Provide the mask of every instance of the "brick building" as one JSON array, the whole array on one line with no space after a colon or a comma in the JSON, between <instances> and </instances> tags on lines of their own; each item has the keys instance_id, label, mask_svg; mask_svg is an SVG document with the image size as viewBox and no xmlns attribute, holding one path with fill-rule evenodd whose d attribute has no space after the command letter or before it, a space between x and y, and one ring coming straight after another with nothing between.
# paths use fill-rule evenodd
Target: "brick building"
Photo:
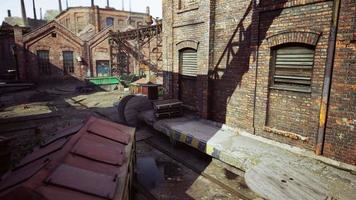
<instances>
[{"instance_id":1,"label":"brick building","mask_svg":"<svg viewBox=\"0 0 356 200\"><path fill-rule=\"evenodd\" d=\"M189 109L195 111L202 117L225 123L230 126L246 130L252 133L280 142L314 151L318 154L347 163L356 165L355 96L356 89L355 50L355 2L351 0L336 1L324 0L267 0L263 1L227 0L163 0L163 57L164 83L168 98L180 98Z\"/></svg>"},{"instance_id":2,"label":"brick building","mask_svg":"<svg viewBox=\"0 0 356 200\"><path fill-rule=\"evenodd\" d=\"M130 12L116 9L108 7L104 8L100 8L94 5L94 0L91 7L70 7L63 11L51 21L39 27L32 27L27 23L27 17L23 20L25 25L19 25L11 26L10 30L11 34L7 34L7 38L3 39L8 43L2 52L0 52L1 56L6 56L11 48L16 47L15 53L9 57L10 61L3 64L0 69L7 69L9 63L17 65L19 80L28 80L37 82L67 78L83 79L85 77L107 76L114 75L122 71L131 73L139 70L135 69L135 59L127 54L121 56L121 60L125 60L124 70L118 69L119 66L112 63L111 56L111 50L109 42L109 36L111 31L125 31L138 28L143 26L147 26L147 19L151 19L148 8L146 13ZM17 63L12 62L16 56Z\"/></svg>"}]
</instances>

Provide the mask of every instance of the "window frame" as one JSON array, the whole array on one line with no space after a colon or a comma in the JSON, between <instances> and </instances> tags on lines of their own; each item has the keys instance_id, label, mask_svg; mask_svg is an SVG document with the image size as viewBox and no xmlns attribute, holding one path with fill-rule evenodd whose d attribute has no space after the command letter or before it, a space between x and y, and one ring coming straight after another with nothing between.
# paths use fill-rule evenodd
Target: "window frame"
<instances>
[{"instance_id":1,"label":"window frame","mask_svg":"<svg viewBox=\"0 0 356 200\"><path fill-rule=\"evenodd\" d=\"M112 17L106 17L105 21L106 27L114 26L114 20L116 20ZM111 24L109 25L108 21L109 22L110 20Z\"/></svg>"},{"instance_id":2,"label":"window frame","mask_svg":"<svg viewBox=\"0 0 356 200\"><path fill-rule=\"evenodd\" d=\"M307 93L311 93L312 91L313 78L313 74L315 62L315 46L310 45L302 43L286 43L288 44L283 44L275 46L271 48L270 71L269 82L269 89L278 90L291 91L296 92ZM294 85L287 86L289 85L283 85L275 84L276 65L277 55L277 51L281 49L285 49L289 47L291 48L294 47L301 47L313 51L313 55L312 60L313 62L311 66L310 73L310 85L303 86L303 84L299 84L295 83ZM295 70L299 70L304 68L295 68Z\"/></svg>"},{"instance_id":3,"label":"window frame","mask_svg":"<svg viewBox=\"0 0 356 200\"><path fill-rule=\"evenodd\" d=\"M194 79L195 78L198 76L199 69L198 60L198 51L195 49L191 48L187 47L189 48L184 48L179 50L179 61L178 59L179 65L179 74L185 77ZM187 73L183 71L183 55L185 52L190 53L195 53L196 55L196 71L194 75L187 75Z\"/></svg>"},{"instance_id":4,"label":"window frame","mask_svg":"<svg viewBox=\"0 0 356 200\"><path fill-rule=\"evenodd\" d=\"M74 52L72 51L62 51L63 63L63 69L65 74L73 74L75 73L74 60ZM67 60L65 54L67 53L71 53L72 60L71 58L71 60ZM67 64L71 64L71 66L67 66Z\"/></svg>"},{"instance_id":5,"label":"window frame","mask_svg":"<svg viewBox=\"0 0 356 200\"><path fill-rule=\"evenodd\" d=\"M36 51L37 58L37 62L39 71L40 74L45 75L51 75L50 60L50 52L49 50L45 50L41 49ZM40 56L44 54L41 53L46 53L44 57Z\"/></svg>"}]
</instances>

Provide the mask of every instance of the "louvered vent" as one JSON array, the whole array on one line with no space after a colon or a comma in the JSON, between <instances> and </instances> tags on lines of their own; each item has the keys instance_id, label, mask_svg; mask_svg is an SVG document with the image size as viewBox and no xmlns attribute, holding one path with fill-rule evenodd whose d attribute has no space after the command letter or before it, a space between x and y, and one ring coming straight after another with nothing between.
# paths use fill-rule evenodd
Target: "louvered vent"
<instances>
[{"instance_id":1,"label":"louvered vent","mask_svg":"<svg viewBox=\"0 0 356 200\"><path fill-rule=\"evenodd\" d=\"M189 76L197 76L197 51L192 49L187 49L180 52L180 61L181 65L180 72L182 75Z\"/></svg>"},{"instance_id":2,"label":"louvered vent","mask_svg":"<svg viewBox=\"0 0 356 200\"><path fill-rule=\"evenodd\" d=\"M311 81L313 65L314 55L314 50L304 47L296 46L291 47L286 47L280 48L275 51L275 57L274 68L273 81L272 88L306 92L310 92Z\"/></svg>"}]
</instances>

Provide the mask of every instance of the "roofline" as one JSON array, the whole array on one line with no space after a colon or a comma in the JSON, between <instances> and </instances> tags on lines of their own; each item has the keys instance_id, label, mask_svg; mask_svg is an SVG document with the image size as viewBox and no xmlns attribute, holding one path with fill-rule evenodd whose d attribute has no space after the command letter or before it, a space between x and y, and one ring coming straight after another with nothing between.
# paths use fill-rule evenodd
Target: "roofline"
<instances>
[{"instance_id":1,"label":"roofline","mask_svg":"<svg viewBox=\"0 0 356 200\"><path fill-rule=\"evenodd\" d=\"M147 15L147 13L143 12L136 12L123 10L119 10L114 8L102 8L98 7L99 9L99 10L116 11L125 13L138 14ZM77 6L75 7L70 7L63 11L54 18L55 19L57 19L62 15L68 11L72 9L90 9L94 7L88 6Z\"/></svg>"},{"instance_id":2,"label":"roofline","mask_svg":"<svg viewBox=\"0 0 356 200\"><path fill-rule=\"evenodd\" d=\"M23 35L24 43L28 43L30 41L34 38L36 38L37 35L41 33L35 34L36 35L29 38L25 38L29 35L34 33L40 29L46 26L49 26L49 28L53 27L48 25L52 24L63 29L63 31L67 32L72 35L73 39L71 39L80 45L81 45L85 42L83 40L71 31L64 26L57 22L58 21L53 20L31 31L30 32ZM79 40L80 41L75 41L75 40Z\"/></svg>"}]
</instances>

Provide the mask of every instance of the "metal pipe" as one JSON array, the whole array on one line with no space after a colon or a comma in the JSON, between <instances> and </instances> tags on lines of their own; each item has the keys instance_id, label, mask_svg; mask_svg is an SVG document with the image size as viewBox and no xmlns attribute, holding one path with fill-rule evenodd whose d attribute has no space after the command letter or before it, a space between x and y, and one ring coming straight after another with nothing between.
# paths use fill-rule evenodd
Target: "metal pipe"
<instances>
[{"instance_id":1,"label":"metal pipe","mask_svg":"<svg viewBox=\"0 0 356 200\"><path fill-rule=\"evenodd\" d=\"M26 26L28 25L27 21L26 10L24 2L24 0L21 0L21 5L22 19L25 27Z\"/></svg>"},{"instance_id":2,"label":"metal pipe","mask_svg":"<svg viewBox=\"0 0 356 200\"><path fill-rule=\"evenodd\" d=\"M35 4L35 0L33 0L33 9L34 19L37 20L36 9Z\"/></svg>"},{"instance_id":3,"label":"metal pipe","mask_svg":"<svg viewBox=\"0 0 356 200\"><path fill-rule=\"evenodd\" d=\"M320 108L318 134L317 133L316 146L315 152L318 156L323 154L323 150L325 138L326 125L329 102L332 74L334 57L335 55L335 51L337 32L339 14L340 8L341 0L335 0L333 7L333 14L331 27L328 44L326 63L322 95L321 107Z\"/></svg>"},{"instance_id":4,"label":"metal pipe","mask_svg":"<svg viewBox=\"0 0 356 200\"><path fill-rule=\"evenodd\" d=\"M111 7L110 6L110 4L109 0L107 0L107 8Z\"/></svg>"},{"instance_id":5,"label":"metal pipe","mask_svg":"<svg viewBox=\"0 0 356 200\"><path fill-rule=\"evenodd\" d=\"M58 0L59 7L59 11L62 12L62 5L61 0Z\"/></svg>"}]
</instances>

